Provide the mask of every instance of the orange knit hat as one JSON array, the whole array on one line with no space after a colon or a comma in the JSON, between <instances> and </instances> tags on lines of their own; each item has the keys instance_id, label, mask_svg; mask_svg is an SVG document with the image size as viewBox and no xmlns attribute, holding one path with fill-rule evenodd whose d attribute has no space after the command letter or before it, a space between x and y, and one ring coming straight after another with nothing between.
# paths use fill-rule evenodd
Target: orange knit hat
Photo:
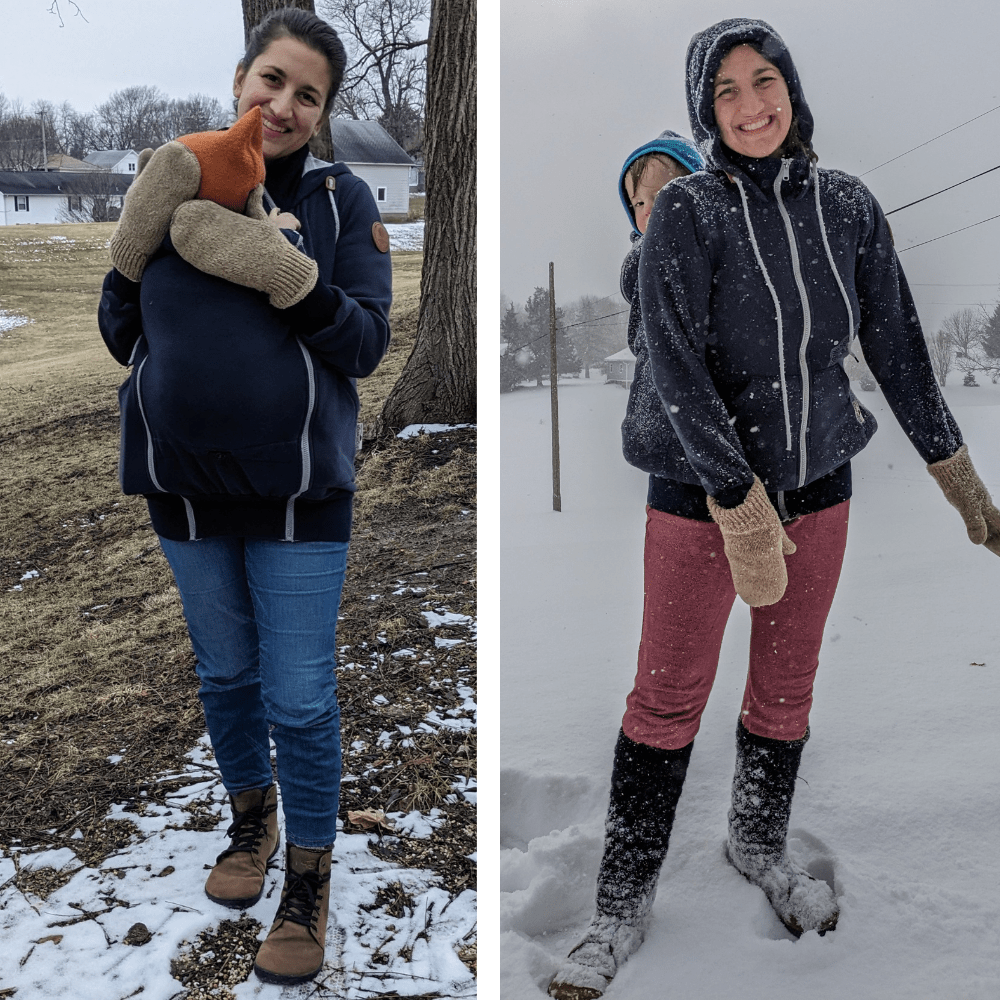
<instances>
[{"instance_id":1,"label":"orange knit hat","mask_svg":"<svg viewBox=\"0 0 1000 1000\"><path fill-rule=\"evenodd\" d=\"M176 140L192 150L198 159L201 170L201 183L197 197L215 202L238 213L243 213L249 195L257 185L265 181L265 167L262 150L262 117L259 105L255 106L227 130L196 133L180 137Z\"/></svg>"}]
</instances>

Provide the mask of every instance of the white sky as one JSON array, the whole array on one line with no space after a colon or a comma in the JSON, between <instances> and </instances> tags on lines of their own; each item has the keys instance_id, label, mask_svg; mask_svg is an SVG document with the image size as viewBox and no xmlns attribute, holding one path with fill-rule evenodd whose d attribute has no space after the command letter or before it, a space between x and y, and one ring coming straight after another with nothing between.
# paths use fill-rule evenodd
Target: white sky
<instances>
[{"instance_id":1,"label":"white sky","mask_svg":"<svg viewBox=\"0 0 1000 1000\"><path fill-rule=\"evenodd\" d=\"M200 92L228 104L236 64L243 52L242 8L239 0L76 0L87 21L76 15L68 0L59 0L65 26L60 29L58 17L47 12L52 0L5 0L2 13L4 52L0 64L0 89L10 100L19 99L27 106L40 97L58 104L67 100L79 111L90 111L117 90L133 85L154 85L174 99Z\"/></svg>"},{"instance_id":2,"label":"white sky","mask_svg":"<svg viewBox=\"0 0 1000 1000\"><path fill-rule=\"evenodd\" d=\"M716 1L638 0L614 5L606 0L507 0L497 14L500 43L500 98L495 122L483 123L502 161L497 216L499 287L519 303L537 286L548 284L548 262L554 260L557 302L586 294L618 294L618 274L630 231L615 189L621 164L631 150L666 127L689 134L683 86L684 56L692 34L728 16L755 16L771 23L789 46L816 122L814 141L821 165L859 174L1000 104L1000 76L996 53L1000 8L987 0L836 0L824 4L763 0L747 5ZM1000 278L1000 224L1000 219L900 255L927 331L961 305L997 301ZM1000 110L864 177L886 212L1000 163L1000 114ZM1000 170L890 218L898 250L1000 213Z\"/></svg>"}]
</instances>

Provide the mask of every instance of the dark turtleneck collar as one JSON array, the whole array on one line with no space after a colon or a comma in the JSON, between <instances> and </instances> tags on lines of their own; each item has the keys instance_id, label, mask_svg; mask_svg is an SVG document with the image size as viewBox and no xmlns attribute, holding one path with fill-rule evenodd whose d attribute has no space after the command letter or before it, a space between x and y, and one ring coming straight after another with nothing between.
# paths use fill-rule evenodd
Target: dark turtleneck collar
<instances>
[{"instance_id":1,"label":"dark turtleneck collar","mask_svg":"<svg viewBox=\"0 0 1000 1000\"><path fill-rule=\"evenodd\" d=\"M278 207L284 211L290 211L294 206L305 161L309 154L308 143L288 156L266 161L266 175L265 188Z\"/></svg>"},{"instance_id":2,"label":"dark turtleneck collar","mask_svg":"<svg viewBox=\"0 0 1000 1000\"><path fill-rule=\"evenodd\" d=\"M725 167L733 167L762 190L771 193L776 179L782 168L783 159L776 157L753 158L737 153L728 147L721 146ZM799 194L808 186L810 174L810 161L804 153L797 153L791 159L789 166L789 180L785 189L794 195Z\"/></svg>"}]
</instances>

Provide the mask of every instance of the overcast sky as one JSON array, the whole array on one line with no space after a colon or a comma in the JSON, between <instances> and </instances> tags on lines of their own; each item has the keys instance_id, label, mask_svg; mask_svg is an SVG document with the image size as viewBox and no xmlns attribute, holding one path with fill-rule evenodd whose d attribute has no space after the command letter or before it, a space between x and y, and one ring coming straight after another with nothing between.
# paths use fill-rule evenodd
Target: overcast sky
<instances>
[{"instance_id":1,"label":"overcast sky","mask_svg":"<svg viewBox=\"0 0 1000 1000\"><path fill-rule=\"evenodd\" d=\"M29 106L35 99L46 99L58 104L68 100L78 111L91 111L114 91L130 85L154 85L172 98L183 98L198 92L228 102L236 64L243 51L242 7L239 0L76 0L86 20L77 15L69 0L58 0L65 27L59 27L59 19L48 11L52 0L4 0L2 16L4 50L0 65L0 92Z\"/></svg>"},{"instance_id":2,"label":"overcast sky","mask_svg":"<svg viewBox=\"0 0 1000 1000\"><path fill-rule=\"evenodd\" d=\"M691 35L725 17L752 16L766 20L780 33L791 51L815 119L814 145L824 166L861 174L937 135L1000 106L1000 8L991 0L834 0L825 4L764 0L752 4L634 0L620 5L600 0L506 0L499 16L501 92L493 134L502 164L499 174L499 288L522 304L536 285L547 285L548 262L554 260L557 302L586 294L618 294L618 271L628 244L629 227L615 189L621 164L631 150L668 127L689 135L683 85L684 57ZM890 218L901 260L927 331L962 304L997 301L1000 281L1000 219L911 251L905 248L1000 213L1000 170ZM886 212L1000 163L1000 109L918 150L863 177Z\"/></svg>"}]
</instances>

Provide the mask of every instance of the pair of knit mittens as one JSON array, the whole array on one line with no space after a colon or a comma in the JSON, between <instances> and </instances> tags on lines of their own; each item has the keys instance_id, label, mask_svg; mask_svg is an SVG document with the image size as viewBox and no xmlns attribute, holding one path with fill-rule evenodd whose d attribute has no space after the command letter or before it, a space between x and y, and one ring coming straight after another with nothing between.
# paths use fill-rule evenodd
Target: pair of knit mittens
<instances>
[{"instance_id":1,"label":"pair of knit mittens","mask_svg":"<svg viewBox=\"0 0 1000 1000\"><path fill-rule=\"evenodd\" d=\"M787 584L787 572L784 557L795 553L797 547L788 537L759 479L755 477L753 485L744 501L735 508L721 508L712 497L708 498L709 513L720 528L736 591L747 604L753 607L775 604L783 597ZM967 446L963 445L950 458L926 466L948 500L962 516L970 540L1000 556L1000 513L971 462Z\"/></svg>"},{"instance_id":2,"label":"pair of knit mittens","mask_svg":"<svg viewBox=\"0 0 1000 1000\"><path fill-rule=\"evenodd\" d=\"M139 282L147 262L169 232L175 249L189 264L206 273L266 293L272 306L284 310L302 300L317 283L317 263L293 246L263 209L264 162L262 152L262 119L259 107L253 108L227 131L195 133L141 154L138 173L129 190L109 249L113 266L132 281Z\"/></svg>"}]
</instances>

